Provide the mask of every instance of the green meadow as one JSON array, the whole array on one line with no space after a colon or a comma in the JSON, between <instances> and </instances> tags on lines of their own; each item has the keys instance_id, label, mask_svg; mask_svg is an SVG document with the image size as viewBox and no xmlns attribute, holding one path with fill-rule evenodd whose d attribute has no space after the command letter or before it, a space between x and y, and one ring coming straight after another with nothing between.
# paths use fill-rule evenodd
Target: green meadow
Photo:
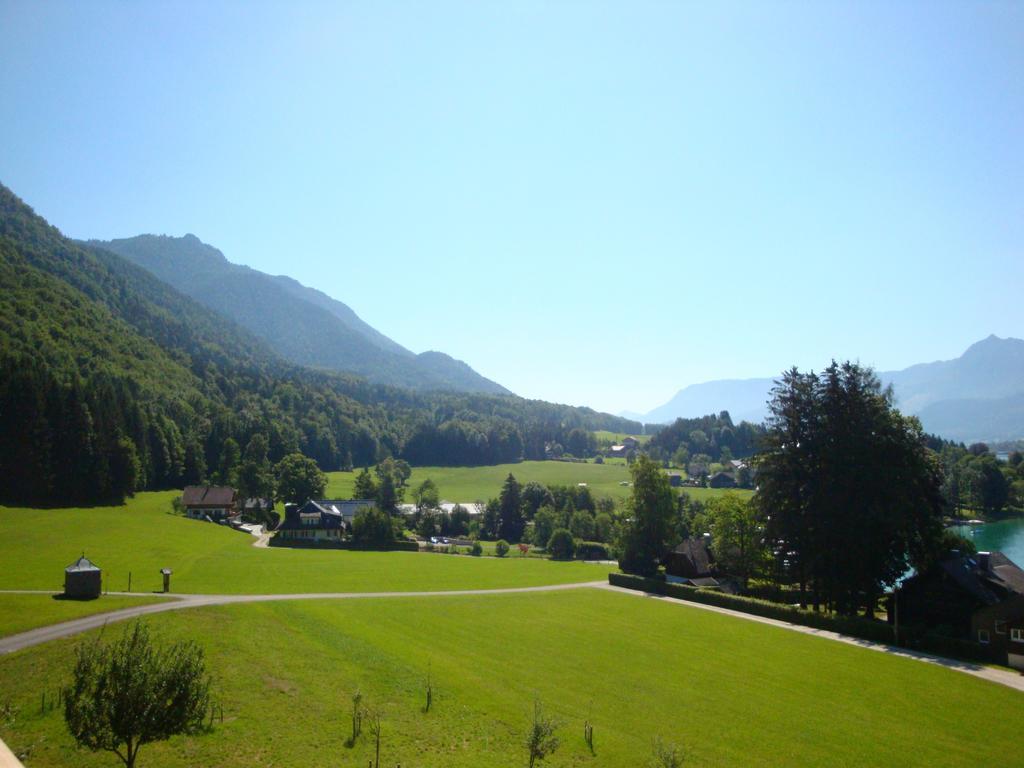
<instances>
[{"instance_id":1,"label":"green meadow","mask_svg":"<svg viewBox=\"0 0 1024 768\"><path fill-rule=\"evenodd\" d=\"M172 513L170 504L176 492L140 493L123 506L43 510L0 507L0 563L17 565L0 569L0 589L62 590L64 567L83 553L103 569L105 590L126 591L130 572L133 591L144 593L162 589L161 567L172 568L171 591L182 593L281 593L452 590L531 586L605 579L609 566L528 558L482 558L411 552L394 553L252 547L253 537L215 524L193 521Z\"/></svg>"},{"instance_id":2,"label":"green meadow","mask_svg":"<svg viewBox=\"0 0 1024 768\"><path fill-rule=\"evenodd\" d=\"M526 766L524 740L535 696L558 721L561 746L545 766L645 766L655 738L682 745L688 766L937 766L1008 764L1019 751L1024 698L1019 692L941 668L690 607L594 589L567 592L457 597L282 602L187 610L150 617L155 636L164 640L195 639L203 645L225 718L208 733L143 747L139 766L154 768L193 766L366 766L373 756L368 732L348 749L350 697L358 689L382 723L381 766ZM115 766L116 757L77 750L66 733L59 710L40 713L40 695L68 681L76 638L54 642L0 658L0 688L14 715L0 722L0 736L32 766ZM433 707L424 713L424 682L429 669L434 688ZM585 719L593 723L595 754L591 755L582 738Z\"/></svg>"},{"instance_id":3,"label":"green meadow","mask_svg":"<svg viewBox=\"0 0 1024 768\"><path fill-rule=\"evenodd\" d=\"M39 627L46 626L98 613L108 612L139 605L155 602L166 598L138 596L105 596L92 600L65 600L49 595L13 594L0 594L0 637L15 634Z\"/></svg>"},{"instance_id":4,"label":"green meadow","mask_svg":"<svg viewBox=\"0 0 1024 768\"><path fill-rule=\"evenodd\" d=\"M549 461L533 461L478 467L414 467L408 485L411 489L429 478L437 485L441 498L451 502L471 503L497 497L508 475L512 473L521 484L533 481L548 485L574 485L585 482L596 497L606 496L617 499L629 498L632 488L620 484L630 480L629 470L624 460L602 464ZM327 496L331 498L351 498L357 472L328 472ZM695 498L703 500L721 494L721 489L685 488L686 492ZM736 491L745 496L751 495L751 491Z\"/></svg>"},{"instance_id":5,"label":"green meadow","mask_svg":"<svg viewBox=\"0 0 1024 768\"><path fill-rule=\"evenodd\" d=\"M615 444L620 444L625 438L630 437L635 438L641 445L651 440L652 435L632 435L624 433L620 433L603 430L593 431L593 433L596 439L600 442L606 441Z\"/></svg>"}]
</instances>

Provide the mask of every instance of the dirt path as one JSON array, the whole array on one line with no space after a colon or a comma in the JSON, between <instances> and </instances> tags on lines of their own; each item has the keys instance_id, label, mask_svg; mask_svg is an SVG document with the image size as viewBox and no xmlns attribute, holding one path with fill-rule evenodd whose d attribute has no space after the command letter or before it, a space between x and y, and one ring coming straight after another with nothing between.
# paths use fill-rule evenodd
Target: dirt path
<instances>
[{"instance_id":1,"label":"dirt path","mask_svg":"<svg viewBox=\"0 0 1024 768\"><path fill-rule=\"evenodd\" d=\"M834 632L809 627L723 608L615 586L603 582L598 585L599 588L643 598L647 598L678 605L711 611L730 616L819 637L897 656L948 668L1024 692L1024 675L1006 670L932 655L894 646L868 641Z\"/></svg>"},{"instance_id":2,"label":"dirt path","mask_svg":"<svg viewBox=\"0 0 1024 768\"><path fill-rule=\"evenodd\" d=\"M538 586L472 590L448 590L409 592L373 592L216 595L151 595L166 597L163 601L88 616L23 632L0 639L0 655L28 648L48 641L71 636L112 623L160 612L189 608L242 603L280 601L285 600L439 597L488 595L556 591L604 586L606 581L588 582ZM38 592L27 590L11 590L0 593L23 594L55 594L51 592ZM139 593L112 593L107 594L119 595L144 596Z\"/></svg>"}]
</instances>

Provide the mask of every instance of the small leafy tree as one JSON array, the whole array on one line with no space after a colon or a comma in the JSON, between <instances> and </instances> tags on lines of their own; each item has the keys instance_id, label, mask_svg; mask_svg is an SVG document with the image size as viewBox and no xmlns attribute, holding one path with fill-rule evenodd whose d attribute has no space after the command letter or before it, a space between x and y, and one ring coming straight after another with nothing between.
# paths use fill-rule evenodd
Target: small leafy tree
<instances>
[{"instance_id":1,"label":"small leafy tree","mask_svg":"<svg viewBox=\"0 0 1024 768\"><path fill-rule=\"evenodd\" d=\"M529 757L529 767L534 768L537 761L542 761L556 750L560 743L558 737L554 735L558 725L556 721L544 715L540 700L536 699L534 703L534 714L532 726L526 741Z\"/></svg>"},{"instance_id":2,"label":"small leafy tree","mask_svg":"<svg viewBox=\"0 0 1024 768\"><path fill-rule=\"evenodd\" d=\"M655 739L652 747L653 755L651 762L652 768L681 768L684 761L684 754L681 748L672 742L667 744L659 737Z\"/></svg>"},{"instance_id":3,"label":"small leafy tree","mask_svg":"<svg viewBox=\"0 0 1024 768\"><path fill-rule=\"evenodd\" d=\"M352 526L352 542L357 547L367 549L386 549L394 542L394 528L390 515L374 506L359 510L356 514Z\"/></svg>"},{"instance_id":4,"label":"small leafy tree","mask_svg":"<svg viewBox=\"0 0 1024 768\"><path fill-rule=\"evenodd\" d=\"M353 490L354 498L358 499L367 500L376 499L378 490L377 485L369 471L366 467L357 475Z\"/></svg>"},{"instance_id":5,"label":"small leafy tree","mask_svg":"<svg viewBox=\"0 0 1024 768\"><path fill-rule=\"evenodd\" d=\"M351 699L352 704L351 723L351 736L347 743L348 746L353 746L361 733L362 723L364 712L362 705L362 695L360 690L356 690Z\"/></svg>"},{"instance_id":6,"label":"small leafy tree","mask_svg":"<svg viewBox=\"0 0 1024 768\"><path fill-rule=\"evenodd\" d=\"M567 530L563 528L554 531L549 540L546 548L552 559L561 560L571 560L575 554L575 542L571 533Z\"/></svg>"},{"instance_id":7,"label":"small leafy tree","mask_svg":"<svg viewBox=\"0 0 1024 768\"><path fill-rule=\"evenodd\" d=\"M206 673L203 650L192 641L161 647L152 644L146 624L136 622L127 628L120 639L105 645L99 639L79 646L71 684L64 689L64 717L69 730L78 744L94 751L110 751L117 755L127 768L134 768L140 748L145 744L168 739L173 735L199 732L210 707L210 680Z\"/></svg>"},{"instance_id":8,"label":"small leafy tree","mask_svg":"<svg viewBox=\"0 0 1024 768\"><path fill-rule=\"evenodd\" d=\"M430 711L432 705L433 691L430 666L429 665L425 685L425 705L423 710L425 714Z\"/></svg>"}]
</instances>

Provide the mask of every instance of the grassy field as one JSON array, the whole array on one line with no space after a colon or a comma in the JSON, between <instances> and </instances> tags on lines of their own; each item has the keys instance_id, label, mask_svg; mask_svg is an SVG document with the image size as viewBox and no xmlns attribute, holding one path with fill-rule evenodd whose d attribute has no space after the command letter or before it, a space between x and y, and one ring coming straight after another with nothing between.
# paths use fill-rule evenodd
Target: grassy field
<instances>
[{"instance_id":1,"label":"grassy field","mask_svg":"<svg viewBox=\"0 0 1024 768\"><path fill-rule=\"evenodd\" d=\"M631 435L624 433L618 433L605 430L600 430L593 433L595 437L598 441L609 441L614 444L620 444L627 437L632 437L637 440L641 445L651 440L652 435Z\"/></svg>"},{"instance_id":2,"label":"grassy field","mask_svg":"<svg viewBox=\"0 0 1024 768\"><path fill-rule=\"evenodd\" d=\"M442 499L452 502L471 503L497 497L508 474L513 474L520 483L535 481L547 485L574 485L584 481L596 497L606 496L623 500L631 494L631 488L619 484L630 479L629 469L624 462L599 464L550 461L525 461L520 463L475 467L414 467L408 484L411 489L429 477L437 485ZM351 498L357 472L328 472L327 496L333 498ZM716 489L688 488L686 492L699 499L706 499L724 492ZM751 491L736 491L745 496L751 495Z\"/></svg>"},{"instance_id":3,"label":"grassy field","mask_svg":"<svg viewBox=\"0 0 1024 768\"><path fill-rule=\"evenodd\" d=\"M56 599L49 595L9 594L0 594L0 637L16 634L38 627L54 624L89 615L155 602L166 598L107 596L88 601Z\"/></svg>"},{"instance_id":4,"label":"grassy field","mask_svg":"<svg viewBox=\"0 0 1024 768\"><path fill-rule=\"evenodd\" d=\"M160 567L172 568L171 590L180 593L275 593L341 591L412 591L510 587L587 581L606 577L609 567L574 562L562 563L530 558L478 558L422 553L388 553L251 547L252 537L221 526L185 519L170 512L174 492L142 493L121 507L43 510L0 508L0 563L17 565L0 569L0 589L63 589L63 568L83 552L104 570L104 588L124 592L131 571L134 592L152 592L161 588Z\"/></svg>"},{"instance_id":5,"label":"grassy field","mask_svg":"<svg viewBox=\"0 0 1024 768\"><path fill-rule=\"evenodd\" d=\"M940 766L1003 764L1020 750L1022 694L952 671L688 607L594 589L558 593L388 600L289 602L192 610L150 618L156 635L164 639L196 638L204 645L226 719L209 734L144 746L139 763L147 768L187 766L365 766L373 753L368 735L346 749L351 693L361 689L366 706L382 713L382 766L525 766L523 742L535 695L558 721L562 746L544 766L644 766L657 736L684 746L687 766ZM67 639L0 658L0 688L14 715L0 723L0 736L32 766L115 766L115 757L76 750L65 731L59 710L40 714L40 694L67 682L75 641ZM432 710L423 713L424 679L429 667L435 690ZM584 719L593 723L596 755L589 754L582 737Z\"/></svg>"}]
</instances>

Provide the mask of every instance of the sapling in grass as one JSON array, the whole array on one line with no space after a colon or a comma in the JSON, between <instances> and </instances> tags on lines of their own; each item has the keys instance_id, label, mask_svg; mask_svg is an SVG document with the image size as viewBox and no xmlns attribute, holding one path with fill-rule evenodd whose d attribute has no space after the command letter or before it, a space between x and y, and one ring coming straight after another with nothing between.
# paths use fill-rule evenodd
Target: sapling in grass
<instances>
[{"instance_id":1,"label":"sapling in grass","mask_svg":"<svg viewBox=\"0 0 1024 768\"><path fill-rule=\"evenodd\" d=\"M533 722L526 741L529 758L529 767L533 768L538 761L542 761L557 749L560 743L558 737L553 734L558 726L557 722L543 714L541 702L535 698Z\"/></svg>"}]
</instances>

